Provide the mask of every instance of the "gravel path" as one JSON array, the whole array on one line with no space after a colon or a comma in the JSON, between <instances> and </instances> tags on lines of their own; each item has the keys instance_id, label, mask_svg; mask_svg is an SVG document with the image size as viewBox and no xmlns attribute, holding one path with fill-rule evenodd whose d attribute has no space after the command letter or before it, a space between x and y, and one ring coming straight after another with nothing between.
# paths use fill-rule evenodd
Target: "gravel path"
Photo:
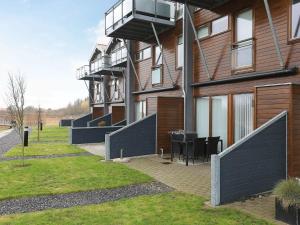
<instances>
[{"instance_id":1,"label":"gravel path","mask_svg":"<svg viewBox=\"0 0 300 225\"><path fill-rule=\"evenodd\" d=\"M173 189L159 182L154 181L154 182L142 184L131 185L123 187L112 189L107 189L90 191L74 193L64 194L60 194L44 196L39 196L27 198L16 199L0 201L0 215L5 215L17 213L23 213L27 212L40 211L53 208L66 208L85 205L96 204L128 198L144 195L149 195L161 193L168 192L172 191Z\"/></svg>"},{"instance_id":2,"label":"gravel path","mask_svg":"<svg viewBox=\"0 0 300 225\"><path fill-rule=\"evenodd\" d=\"M87 156L92 155L91 153L87 152L81 152L83 153L78 153L60 154L47 155L35 156L25 156L24 158L25 160L32 159L46 159L57 158L70 157L83 156ZM14 157L0 157L0 162L3 161L21 160L22 160L22 158L21 156L18 156Z\"/></svg>"},{"instance_id":3,"label":"gravel path","mask_svg":"<svg viewBox=\"0 0 300 225\"><path fill-rule=\"evenodd\" d=\"M2 133L1 132L0 139L0 158L4 156L3 155L13 147L18 144L22 142L21 141L16 132L17 131L11 130L7 131L6 131Z\"/></svg>"}]
</instances>

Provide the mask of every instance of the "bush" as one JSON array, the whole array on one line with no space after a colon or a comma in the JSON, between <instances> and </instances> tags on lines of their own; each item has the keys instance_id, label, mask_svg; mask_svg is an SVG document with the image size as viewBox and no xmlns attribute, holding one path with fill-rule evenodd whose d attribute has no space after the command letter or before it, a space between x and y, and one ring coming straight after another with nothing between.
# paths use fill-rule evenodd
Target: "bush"
<instances>
[{"instance_id":1,"label":"bush","mask_svg":"<svg viewBox=\"0 0 300 225\"><path fill-rule=\"evenodd\" d=\"M275 194L278 199L282 201L282 204L286 207L291 206L295 206L300 207L300 181L296 179L288 179L290 180L283 181L277 184L275 188L273 193Z\"/></svg>"},{"instance_id":2,"label":"bush","mask_svg":"<svg viewBox=\"0 0 300 225\"><path fill-rule=\"evenodd\" d=\"M106 122L104 121L100 121L98 124L99 127L105 127L106 126Z\"/></svg>"}]
</instances>

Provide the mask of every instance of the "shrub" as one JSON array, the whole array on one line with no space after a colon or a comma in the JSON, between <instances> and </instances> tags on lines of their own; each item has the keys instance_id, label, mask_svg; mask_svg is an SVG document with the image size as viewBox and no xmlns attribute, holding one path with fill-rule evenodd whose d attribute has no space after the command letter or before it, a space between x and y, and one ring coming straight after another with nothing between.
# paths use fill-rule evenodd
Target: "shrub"
<instances>
[{"instance_id":1,"label":"shrub","mask_svg":"<svg viewBox=\"0 0 300 225\"><path fill-rule=\"evenodd\" d=\"M106 122L104 121L100 121L98 124L99 127L105 127L106 126Z\"/></svg>"},{"instance_id":2,"label":"shrub","mask_svg":"<svg viewBox=\"0 0 300 225\"><path fill-rule=\"evenodd\" d=\"M278 199L282 201L283 206L287 207L290 206L295 206L300 207L300 184L299 180L295 179L288 179L290 180L282 181L277 184L273 192L276 196Z\"/></svg>"}]
</instances>

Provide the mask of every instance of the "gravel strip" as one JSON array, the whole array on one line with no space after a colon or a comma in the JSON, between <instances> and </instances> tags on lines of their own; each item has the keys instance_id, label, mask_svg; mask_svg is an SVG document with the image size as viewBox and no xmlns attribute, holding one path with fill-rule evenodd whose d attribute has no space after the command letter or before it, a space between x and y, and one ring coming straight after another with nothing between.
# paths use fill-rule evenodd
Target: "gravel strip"
<instances>
[{"instance_id":1,"label":"gravel strip","mask_svg":"<svg viewBox=\"0 0 300 225\"><path fill-rule=\"evenodd\" d=\"M10 130L12 131L5 131L5 135L1 135L0 140L0 158L8 151L15 146L20 143L21 143L21 141L18 135L15 130Z\"/></svg>"},{"instance_id":2,"label":"gravel strip","mask_svg":"<svg viewBox=\"0 0 300 225\"><path fill-rule=\"evenodd\" d=\"M105 202L114 201L126 198L130 198L143 195L150 195L168 192L172 191L173 189L166 185L156 181L150 183L131 185L123 187L112 189L107 189L90 191L74 193L32 197L30 198L25 198L8 200L0 201L0 215L5 215L17 213L23 213L27 212L40 211L48 209L68 208L70 207L104 203Z\"/></svg>"},{"instance_id":3,"label":"gravel strip","mask_svg":"<svg viewBox=\"0 0 300 225\"><path fill-rule=\"evenodd\" d=\"M81 152L83 153L78 153L60 154L47 155L35 156L25 156L24 158L25 160L32 159L45 159L58 158L69 157L84 156L88 156L92 155L91 153L87 152ZM15 156L17 157L0 157L0 162L3 161L21 160L24 159L20 156Z\"/></svg>"}]
</instances>

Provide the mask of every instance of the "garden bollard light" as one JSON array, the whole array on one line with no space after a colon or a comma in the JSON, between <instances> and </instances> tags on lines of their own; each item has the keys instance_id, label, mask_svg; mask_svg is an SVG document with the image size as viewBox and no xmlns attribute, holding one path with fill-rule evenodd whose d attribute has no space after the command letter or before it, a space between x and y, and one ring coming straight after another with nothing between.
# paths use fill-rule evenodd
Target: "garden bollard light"
<instances>
[{"instance_id":1,"label":"garden bollard light","mask_svg":"<svg viewBox=\"0 0 300 225\"><path fill-rule=\"evenodd\" d=\"M28 141L29 131L28 127L25 127L24 130L24 138L23 136L24 140L24 147L28 147Z\"/></svg>"}]
</instances>

